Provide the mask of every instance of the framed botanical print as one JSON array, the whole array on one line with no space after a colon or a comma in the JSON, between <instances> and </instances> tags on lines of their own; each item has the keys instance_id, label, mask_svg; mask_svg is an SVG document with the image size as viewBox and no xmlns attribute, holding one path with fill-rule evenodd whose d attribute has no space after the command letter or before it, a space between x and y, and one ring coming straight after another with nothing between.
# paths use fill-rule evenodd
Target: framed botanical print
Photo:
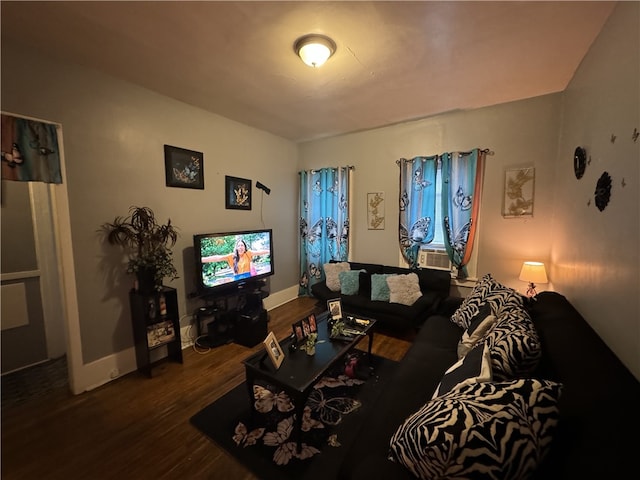
<instances>
[{"instance_id":1,"label":"framed botanical print","mask_svg":"<svg viewBox=\"0 0 640 480\"><path fill-rule=\"evenodd\" d=\"M385 228L384 192L374 192L372 193L367 193L367 224L369 230L384 230Z\"/></svg>"},{"instance_id":2,"label":"framed botanical print","mask_svg":"<svg viewBox=\"0 0 640 480\"><path fill-rule=\"evenodd\" d=\"M229 176L225 176L225 205L226 209L232 209L251 210L251 181L252 180Z\"/></svg>"},{"instance_id":3,"label":"framed botanical print","mask_svg":"<svg viewBox=\"0 0 640 480\"><path fill-rule=\"evenodd\" d=\"M533 216L535 181L535 167L525 167L506 170L505 175L503 210L502 214L504 218L530 217Z\"/></svg>"}]
</instances>

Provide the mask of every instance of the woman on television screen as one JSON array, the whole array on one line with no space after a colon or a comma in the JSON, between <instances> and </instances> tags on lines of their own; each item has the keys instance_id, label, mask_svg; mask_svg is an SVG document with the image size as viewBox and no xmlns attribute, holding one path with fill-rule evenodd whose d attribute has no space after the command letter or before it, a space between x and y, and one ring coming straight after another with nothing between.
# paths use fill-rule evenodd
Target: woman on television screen
<instances>
[{"instance_id":1,"label":"woman on television screen","mask_svg":"<svg viewBox=\"0 0 640 480\"><path fill-rule=\"evenodd\" d=\"M249 250L245 241L241 238L236 241L235 247L233 252L228 254L207 256L202 258L203 263L226 261L232 269L236 276L252 276L256 274L253 264L253 257L271 253L267 250Z\"/></svg>"}]
</instances>

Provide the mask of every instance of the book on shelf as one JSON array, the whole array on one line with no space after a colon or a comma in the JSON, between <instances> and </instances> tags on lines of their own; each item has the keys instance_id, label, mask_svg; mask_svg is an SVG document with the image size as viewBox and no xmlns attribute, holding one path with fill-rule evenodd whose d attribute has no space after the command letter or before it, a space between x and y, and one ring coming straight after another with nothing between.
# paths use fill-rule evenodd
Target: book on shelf
<instances>
[{"instance_id":1,"label":"book on shelf","mask_svg":"<svg viewBox=\"0 0 640 480\"><path fill-rule=\"evenodd\" d=\"M170 319L147 326L147 339L149 347L154 347L168 342L176 338L173 323Z\"/></svg>"}]
</instances>

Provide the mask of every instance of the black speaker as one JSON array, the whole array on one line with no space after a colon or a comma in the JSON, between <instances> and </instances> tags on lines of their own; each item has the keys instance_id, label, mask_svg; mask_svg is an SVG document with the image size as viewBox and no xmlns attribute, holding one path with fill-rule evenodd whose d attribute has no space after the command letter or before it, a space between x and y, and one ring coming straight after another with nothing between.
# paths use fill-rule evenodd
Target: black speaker
<instances>
[{"instance_id":1,"label":"black speaker","mask_svg":"<svg viewBox=\"0 0 640 480\"><path fill-rule=\"evenodd\" d=\"M260 309L253 312L243 313L238 314L237 321L235 326L234 339L235 342L244 346L252 347L263 341L267 335L267 323L268 315L266 309Z\"/></svg>"},{"instance_id":2,"label":"black speaker","mask_svg":"<svg viewBox=\"0 0 640 480\"><path fill-rule=\"evenodd\" d=\"M207 324L207 333L209 345L213 347L222 345L233 342L234 337L234 322L235 312L227 312L217 316L217 318Z\"/></svg>"}]
</instances>

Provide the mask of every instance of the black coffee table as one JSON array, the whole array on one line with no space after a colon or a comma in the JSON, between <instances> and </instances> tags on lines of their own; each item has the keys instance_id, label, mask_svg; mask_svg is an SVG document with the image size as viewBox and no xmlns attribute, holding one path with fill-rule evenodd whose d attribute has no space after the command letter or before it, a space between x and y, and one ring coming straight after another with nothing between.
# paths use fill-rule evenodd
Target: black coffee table
<instances>
[{"instance_id":1,"label":"black coffee table","mask_svg":"<svg viewBox=\"0 0 640 480\"><path fill-rule=\"evenodd\" d=\"M289 346L291 342L290 338L280 342L285 357L279 369L275 368L264 349L254 354L243 361L245 368L246 382L252 414L255 414L253 385L259 380L282 390L289 395L295 406L294 432L297 437L297 450L301 451L301 436L302 418L305 404L315 384L338 362L367 335L369 339L368 348L369 365L372 366L371 348L372 349L375 320L369 318L369 325L359 327L363 334L355 336L351 339L331 340L327 320L328 313L325 312L317 316L318 341L314 355L308 355L302 349L291 353Z\"/></svg>"}]
</instances>

